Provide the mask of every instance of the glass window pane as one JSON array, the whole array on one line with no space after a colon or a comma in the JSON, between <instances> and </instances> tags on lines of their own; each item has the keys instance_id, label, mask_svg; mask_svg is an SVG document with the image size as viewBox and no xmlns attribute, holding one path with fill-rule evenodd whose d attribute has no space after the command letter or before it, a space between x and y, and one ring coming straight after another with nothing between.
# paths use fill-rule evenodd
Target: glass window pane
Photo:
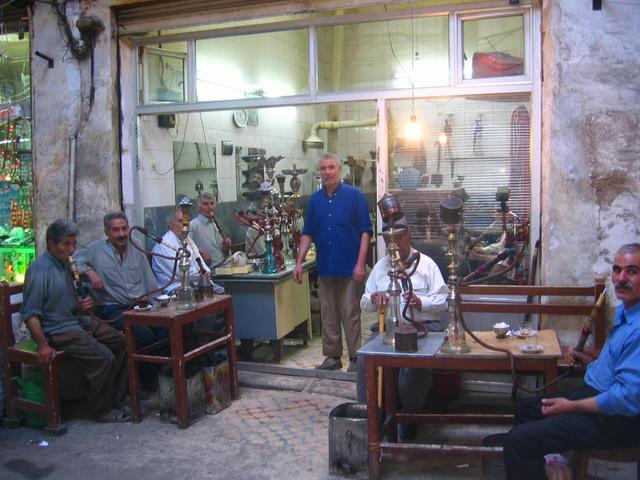
<instances>
[{"instance_id":1,"label":"glass window pane","mask_svg":"<svg viewBox=\"0 0 640 480\"><path fill-rule=\"evenodd\" d=\"M318 92L348 91L383 88L410 88L413 78L416 87L440 86L449 84L448 51L448 23L447 16L420 18L409 19L318 28Z\"/></svg>"},{"instance_id":2,"label":"glass window pane","mask_svg":"<svg viewBox=\"0 0 640 480\"><path fill-rule=\"evenodd\" d=\"M187 98L186 88L187 58L187 48L186 41L143 48L144 90L142 100L144 104L185 102Z\"/></svg>"},{"instance_id":3,"label":"glass window pane","mask_svg":"<svg viewBox=\"0 0 640 480\"><path fill-rule=\"evenodd\" d=\"M524 20L522 15L515 16L463 21L463 42L464 46L463 71L464 79L469 79L516 76L524 74Z\"/></svg>"},{"instance_id":4,"label":"glass window pane","mask_svg":"<svg viewBox=\"0 0 640 480\"><path fill-rule=\"evenodd\" d=\"M462 188L467 196L464 207L461 240L480 239L460 270L465 275L504 248L502 223L498 210L502 205L496 197L500 188L509 190L508 207L508 239L512 239L521 248L528 240L526 229L530 215L531 201L530 153L531 149L530 126L531 103L528 95L503 95L490 97L447 98L426 100L416 99L413 107L421 135L418 140L410 140L404 131L412 112L411 100L390 102L389 123L389 190L399 197L406 213L416 247L434 258L445 275L447 261L443 254L447 241L447 235L439 216L439 202L447 195ZM509 283L527 280L526 265L522 264L497 280ZM464 257L465 250L461 242L461 252Z\"/></svg>"},{"instance_id":5,"label":"glass window pane","mask_svg":"<svg viewBox=\"0 0 640 480\"><path fill-rule=\"evenodd\" d=\"M308 93L309 73L308 29L301 29L278 32L266 33L202 40L196 42L197 86L197 101L210 101L236 99L259 96L278 97L304 94Z\"/></svg>"}]
</instances>

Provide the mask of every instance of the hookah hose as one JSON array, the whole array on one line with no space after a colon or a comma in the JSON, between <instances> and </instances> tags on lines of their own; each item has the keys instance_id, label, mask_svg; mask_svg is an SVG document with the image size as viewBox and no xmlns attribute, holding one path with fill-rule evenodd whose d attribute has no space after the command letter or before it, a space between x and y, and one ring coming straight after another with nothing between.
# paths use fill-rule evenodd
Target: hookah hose
<instances>
[{"instance_id":1,"label":"hookah hose","mask_svg":"<svg viewBox=\"0 0 640 480\"><path fill-rule=\"evenodd\" d=\"M155 256L174 261L171 275L167 283L159 287L144 293L138 297L132 302L131 306L135 305L138 301L153 294L163 291L172 284L176 276L178 262L180 257L180 249L176 250L174 247L150 232L145 227L133 226L129 231L129 240L134 247L135 248L145 254L145 256ZM155 243L163 245L177 252L175 256L171 256L147 250L139 244L132 235L133 231L138 231L155 242Z\"/></svg>"},{"instance_id":2,"label":"hookah hose","mask_svg":"<svg viewBox=\"0 0 640 480\"><path fill-rule=\"evenodd\" d=\"M420 259L420 252L416 252L408 257L404 267L407 268L413 264L411 271L407 273L402 269L396 274L389 273L390 278L398 278L401 282L404 290L408 291L408 298L411 299L413 295L413 289L410 277L414 274L418 266ZM413 325L416 329L418 338L424 338L428 333L427 326L423 323L415 321L415 316L413 307L408 300L403 309L402 314L403 318ZM407 311L409 311L409 316L407 316Z\"/></svg>"},{"instance_id":3,"label":"hookah hose","mask_svg":"<svg viewBox=\"0 0 640 480\"><path fill-rule=\"evenodd\" d=\"M475 284L486 281L493 280L493 279L504 275L514 269L519 263L522 259L526 243L521 248L517 253L513 263L508 267L506 269L487 276L471 280L466 280L462 279L461 285L466 286Z\"/></svg>"},{"instance_id":4,"label":"hookah hose","mask_svg":"<svg viewBox=\"0 0 640 480\"><path fill-rule=\"evenodd\" d=\"M239 225L254 229L258 231L258 234L251 244L247 250L247 256L252 251L260 236L264 235L264 232L260 224L255 220L257 217L250 218L247 213L243 211L241 212L234 210L233 215L235 219Z\"/></svg>"}]
</instances>

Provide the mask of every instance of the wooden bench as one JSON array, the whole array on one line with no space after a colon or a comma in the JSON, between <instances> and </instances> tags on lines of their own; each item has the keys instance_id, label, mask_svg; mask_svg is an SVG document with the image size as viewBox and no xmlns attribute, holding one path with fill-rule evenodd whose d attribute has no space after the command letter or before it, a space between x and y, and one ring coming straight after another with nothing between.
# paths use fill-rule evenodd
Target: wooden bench
<instances>
[{"instance_id":1,"label":"wooden bench","mask_svg":"<svg viewBox=\"0 0 640 480\"><path fill-rule=\"evenodd\" d=\"M2 352L2 366L4 377L6 411L7 415L3 420L3 426L14 428L20 424L19 410L45 414L47 418L47 425L43 430L48 434L58 436L66 433L67 429L61 422L61 405L59 387L59 376L60 364L67 355L62 351L58 351L53 359L45 363L40 363L36 352L25 349L25 342L16 344L12 323L12 314L19 312L21 307L21 301L12 301L11 297L22 293L23 285L0 282L0 348ZM14 378L21 377L21 369L23 364L42 368L44 376L45 398L44 403L25 398L20 392Z\"/></svg>"},{"instance_id":2,"label":"wooden bench","mask_svg":"<svg viewBox=\"0 0 640 480\"><path fill-rule=\"evenodd\" d=\"M541 286L481 285L461 286L459 292L461 300L460 308L463 315L473 312L486 313L517 314L564 316L577 316L588 317L591 313L598 298L605 288L604 279L596 279L593 286ZM594 347L589 349L598 355L606 338L606 301L597 311L592 331ZM564 355L557 363L561 369L567 369L571 365L567 355L570 346L566 345L561 347ZM532 302L528 303L509 300L510 297L532 298ZM540 303L535 299L542 296L551 297L549 303ZM583 299L583 303L570 303L566 298L577 299Z\"/></svg>"}]
</instances>

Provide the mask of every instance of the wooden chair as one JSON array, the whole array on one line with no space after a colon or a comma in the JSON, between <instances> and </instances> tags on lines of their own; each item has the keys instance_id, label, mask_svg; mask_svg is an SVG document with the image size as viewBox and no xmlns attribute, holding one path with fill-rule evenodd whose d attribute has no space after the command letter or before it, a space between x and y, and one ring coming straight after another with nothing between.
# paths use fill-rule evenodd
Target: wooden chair
<instances>
[{"instance_id":1,"label":"wooden chair","mask_svg":"<svg viewBox=\"0 0 640 480\"><path fill-rule=\"evenodd\" d=\"M460 292L462 296L461 307L462 312L488 312L493 313L544 314L560 316L567 315L588 316L592 312L593 306L605 287L604 280L598 278L592 286L576 286L556 287L534 286L502 286L484 285L461 287ZM574 466L576 480L583 480L587 478L587 466L590 458L622 463L633 462L637 464L638 478L640 480L640 446L633 448L626 448L602 450L590 449L579 450L575 452ZM597 356L602 348L606 338L606 303L598 309L593 328L593 337L594 347L589 349ZM587 298L589 303L577 304L555 299L549 303L517 303L504 301L503 298L515 295L522 297L528 296L535 297L539 296L560 297ZM562 346L563 358L559 359L558 364L560 369L567 369L571 366L567 355L570 346ZM463 295L473 295L483 297L482 300L468 299ZM575 372L583 373L584 368L573 367ZM497 298L488 300L492 295Z\"/></svg>"},{"instance_id":2,"label":"wooden chair","mask_svg":"<svg viewBox=\"0 0 640 480\"><path fill-rule=\"evenodd\" d=\"M5 398L7 416L3 420L3 426L14 428L20 424L20 418L16 412L21 410L45 414L47 418L47 425L43 430L48 434L56 436L62 435L67 432L67 427L61 424L61 405L59 387L59 368L62 360L67 356L65 352L59 350L53 359L45 363L39 363L36 352L25 350L23 343L16 344L12 324L12 314L20 311L21 301L12 303L11 296L23 293L23 286L16 284L11 285L0 281L0 348L3 352L2 361L5 389ZM44 374L46 401L43 403L28 399L20 395L14 378L21 376L21 364L41 367Z\"/></svg>"},{"instance_id":3,"label":"wooden chair","mask_svg":"<svg viewBox=\"0 0 640 480\"><path fill-rule=\"evenodd\" d=\"M576 450L574 457L574 463L575 467L574 478L577 480L586 480L589 460L590 458L613 462L628 463L636 463L637 477L640 480L640 446L636 447L602 450L592 449Z\"/></svg>"},{"instance_id":4,"label":"wooden chair","mask_svg":"<svg viewBox=\"0 0 640 480\"><path fill-rule=\"evenodd\" d=\"M516 286L484 285L464 286L460 287L461 303L462 314L470 312L525 314L546 314L556 316L589 316L597 299L604 290L605 284L603 279L596 279L593 286ZM592 333L594 344L593 348L589 347L584 349L599 354L606 338L606 302L597 311ZM549 303L520 303L505 301L504 297L531 297L546 296L554 299ZM564 356L558 360L558 366L561 371L570 367L568 356L569 346L560 346ZM588 303L570 303L564 300L558 301L555 297L586 298ZM465 298L465 294L483 297L481 300ZM578 367L576 371L582 370Z\"/></svg>"}]
</instances>

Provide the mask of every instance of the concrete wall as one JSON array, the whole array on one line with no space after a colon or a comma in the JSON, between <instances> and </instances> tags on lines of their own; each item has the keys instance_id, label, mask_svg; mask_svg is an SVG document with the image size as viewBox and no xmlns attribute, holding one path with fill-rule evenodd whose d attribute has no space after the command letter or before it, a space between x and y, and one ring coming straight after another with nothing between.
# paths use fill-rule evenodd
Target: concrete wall
<instances>
[{"instance_id":1,"label":"concrete wall","mask_svg":"<svg viewBox=\"0 0 640 480\"><path fill-rule=\"evenodd\" d=\"M81 230L81 243L103 235L102 217L105 212L120 208L120 172L116 84L116 49L111 34L113 25L110 9L102 2L83 2L87 15L95 15L105 23L105 29L97 37L95 45L95 103L90 107L89 94L91 82L91 70L90 59L76 60L66 45L67 39L61 32L56 15L50 5L39 2L33 5L32 52L38 51L54 59L54 68L49 68L46 60L32 55L32 86L33 104L35 185L36 189L35 212L39 252L43 251L46 226L59 217L73 218L79 223ZM80 11L77 2L69 2L69 24L74 26ZM71 153L73 137L77 138L76 165L72 170ZM75 171L75 183L70 181L73 176L71 170Z\"/></svg>"},{"instance_id":2,"label":"concrete wall","mask_svg":"<svg viewBox=\"0 0 640 480\"><path fill-rule=\"evenodd\" d=\"M592 11L591 2L550 0L543 3L543 57L542 202L542 258L541 281L550 284L588 284L597 276L608 277L615 251L621 244L640 240L640 129L640 85L638 78L640 63L637 53L640 48L640 9L631 2L604 2L602 11ZM610 303L617 303L609 294Z\"/></svg>"}]
</instances>

